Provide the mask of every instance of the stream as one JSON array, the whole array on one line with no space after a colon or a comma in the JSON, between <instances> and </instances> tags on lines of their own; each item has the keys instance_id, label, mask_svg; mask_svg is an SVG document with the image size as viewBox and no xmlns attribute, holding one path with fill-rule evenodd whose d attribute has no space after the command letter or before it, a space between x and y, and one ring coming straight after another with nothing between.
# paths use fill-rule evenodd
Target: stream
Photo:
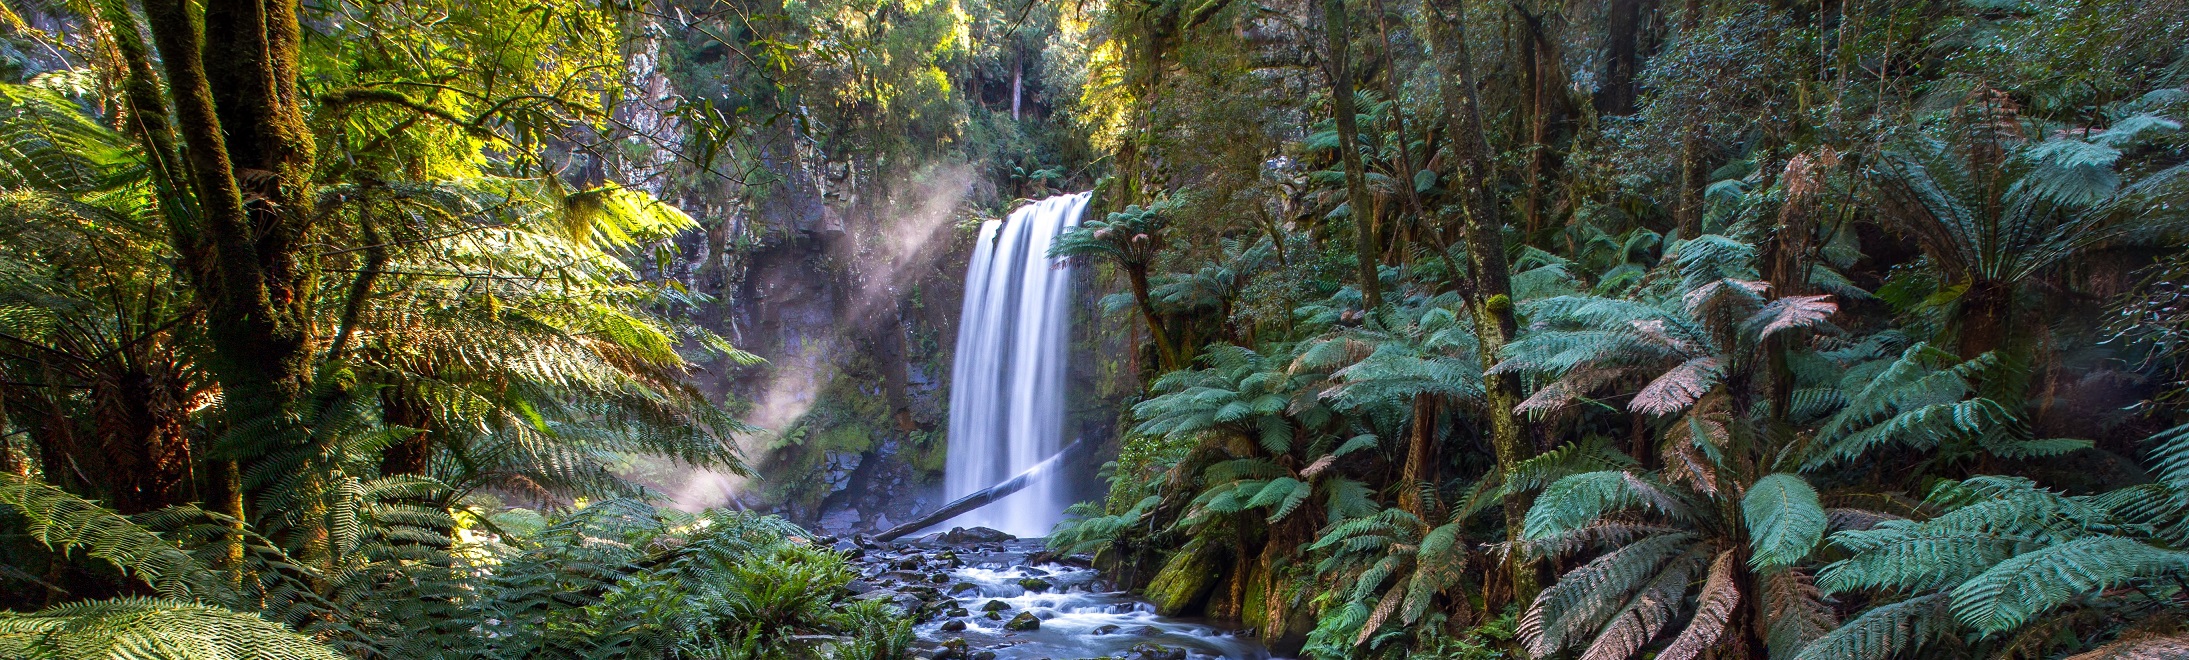
<instances>
[{"instance_id":1,"label":"stream","mask_svg":"<svg viewBox=\"0 0 2189 660\"><path fill-rule=\"evenodd\" d=\"M1075 660L1095 658L1138 660L1269 660L1272 655L1251 635L1209 622L1157 615L1152 604L1116 587L1081 557L1052 557L1038 539L1013 539L999 532L977 528L893 543L837 542L838 549L855 554L862 573L849 587L863 599L890 599L916 616L920 657L941 660Z\"/></svg>"}]
</instances>

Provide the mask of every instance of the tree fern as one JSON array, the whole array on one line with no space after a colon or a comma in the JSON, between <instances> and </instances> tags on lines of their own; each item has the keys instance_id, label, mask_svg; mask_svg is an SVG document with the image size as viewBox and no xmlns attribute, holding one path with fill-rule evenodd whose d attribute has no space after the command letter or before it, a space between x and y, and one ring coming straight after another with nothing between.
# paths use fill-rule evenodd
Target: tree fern
<instances>
[{"instance_id":1,"label":"tree fern","mask_svg":"<svg viewBox=\"0 0 2189 660\"><path fill-rule=\"evenodd\" d=\"M26 614L0 612L0 656L36 660L339 660L344 656L282 626L249 615L178 600L145 598L124 598L111 600L81 601Z\"/></svg>"}]
</instances>

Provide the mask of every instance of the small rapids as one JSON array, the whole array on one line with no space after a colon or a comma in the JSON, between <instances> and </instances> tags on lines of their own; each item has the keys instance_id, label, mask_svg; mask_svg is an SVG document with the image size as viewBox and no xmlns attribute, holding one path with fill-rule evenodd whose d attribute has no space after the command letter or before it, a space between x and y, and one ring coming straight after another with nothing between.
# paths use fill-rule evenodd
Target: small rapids
<instances>
[{"instance_id":1,"label":"small rapids","mask_svg":"<svg viewBox=\"0 0 2189 660\"><path fill-rule=\"evenodd\" d=\"M1269 660L1272 655L1252 636L1205 622L1157 615L1151 603L1119 590L1096 569L1048 560L1038 539L945 544L897 545L866 554L861 582L880 588L865 597L894 597L901 605L917 599L914 610L925 614L915 630L928 652L921 656L1005 660L1076 660L1084 658L1118 658L1134 660ZM1039 623L1028 627L1024 615Z\"/></svg>"}]
</instances>

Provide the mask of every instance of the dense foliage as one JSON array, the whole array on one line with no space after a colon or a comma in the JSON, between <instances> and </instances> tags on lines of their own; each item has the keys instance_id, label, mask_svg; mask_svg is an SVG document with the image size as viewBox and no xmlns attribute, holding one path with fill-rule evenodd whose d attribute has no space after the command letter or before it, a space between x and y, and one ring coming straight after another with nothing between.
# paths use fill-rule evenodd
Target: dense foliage
<instances>
[{"instance_id":1,"label":"dense foliage","mask_svg":"<svg viewBox=\"0 0 2189 660\"><path fill-rule=\"evenodd\" d=\"M0 88L0 396L7 427L0 460L0 656L37 658L901 657L911 644L909 622L889 603L850 602L848 561L779 517L655 509L656 493L624 469L634 460L749 475L734 439L752 430L690 382L695 363L747 364L757 359L705 329L672 320L713 300L656 275L665 244L698 224L617 168L632 161L628 69L640 13L587 3L94 2L6 7L9 77Z\"/></svg>"},{"instance_id":2,"label":"dense foliage","mask_svg":"<svg viewBox=\"0 0 2189 660\"><path fill-rule=\"evenodd\" d=\"M1106 8L1107 41L1129 72L1105 100L1120 107L1116 172L1098 190L1111 209L1054 251L1110 266L1121 292L1110 310L1145 322L1148 390L1133 409L1107 501L1081 505L1051 544L1085 552L1142 586L1161 609L1235 618L1309 657L1856 658L1923 657L2170 657L2189 645L2179 622L2189 597L2173 475L2189 438L2180 428L2179 256L2189 223L2188 7L2172 2L1486 3L1154 3Z\"/></svg>"},{"instance_id":3,"label":"dense foliage","mask_svg":"<svg viewBox=\"0 0 2189 660\"><path fill-rule=\"evenodd\" d=\"M2175 0L1522 1L992 2L51 0L0 5L0 656L41 658L907 657L913 624L887 602L849 599L847 560L775 516L663 508L648 473L691 469L746 476L747 403L701 383L759 361L733 344L727 296L767 297L750 272L782 261L850 284L837 321L882 327L870 374L845 372L758 446L772 499L809 514L828 491L821 465L903 433L929 471L942 445L902 400L915 339L913 264L946 220L998 212L1010 200L1092 185L1100 209L1052 251L1092 267L1107 296L1087 324L1130 329L1137 351L1097 366L1136 373L1105 500L1080 504L1049 543L1095 560L1162 610L1241 622L1279 650L1315 658L2171 658L2189 651L2189 447L2182 283L2189 264L2189 6Z\"/></svg>"}]
</instances>

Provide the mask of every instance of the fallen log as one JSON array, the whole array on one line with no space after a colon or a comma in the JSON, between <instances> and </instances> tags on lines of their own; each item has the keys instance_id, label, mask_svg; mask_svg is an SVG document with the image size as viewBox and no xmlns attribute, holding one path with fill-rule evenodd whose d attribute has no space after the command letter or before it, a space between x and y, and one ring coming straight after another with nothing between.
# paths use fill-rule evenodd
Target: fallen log
<instances>
[{"instance_id":1,"label":"fallen log","mask_svg":"<svg viewBox=\"0 0 2189 660\"><path fill-rule=\"evenodd\" d=\"M1028 469L1000 483L949 502L933 512L916 520L896 526L873 538L878 542L889 542L992 503L1021 490L1034 481L1045 476L1052 467L1062 462L1081 447L1081 441L1075 440L1056 454Z\"/></svg>"}]
</instances>

